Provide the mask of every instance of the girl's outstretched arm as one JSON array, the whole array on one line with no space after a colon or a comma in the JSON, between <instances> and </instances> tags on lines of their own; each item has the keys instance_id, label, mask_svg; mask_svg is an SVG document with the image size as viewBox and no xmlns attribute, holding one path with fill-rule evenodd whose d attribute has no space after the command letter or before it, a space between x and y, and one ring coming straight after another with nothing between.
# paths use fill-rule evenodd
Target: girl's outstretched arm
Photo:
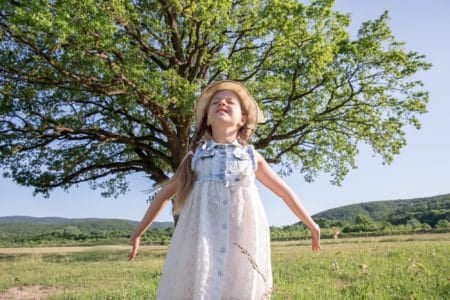
<instances>
[{"instance_id":1,"label":"girl's outstretched arm","mask_svg":"<svg viewBox=\"0 0 450 300\"><path fill-rule=\"evenodd\" d=\"M131 236L131 240L132 248L131 252L128 257L128 260L132 260L137 254L139 248L141 236L153 222L159 214L169 200L175 195L176 191L177 184L177 180L173 180L162 186L160 191L152 202L150 206L139 224L133 232Z\"/></svg>"},{"instance_id":2,"label":"girl's outstretched arm","mask_svg":"<svg viewBox=\"0 0 450 300\"><path fill-rule=\"evenodd\" d=\"M255 175L258 180L273 192L284 200L287 205L298 218L310 229L312 237L312 248L314 251L320 249L320 228L312 219L295 194L292 190L272 169L263 157L256 151L257 169Z\"/></svg>"}]
</instances>

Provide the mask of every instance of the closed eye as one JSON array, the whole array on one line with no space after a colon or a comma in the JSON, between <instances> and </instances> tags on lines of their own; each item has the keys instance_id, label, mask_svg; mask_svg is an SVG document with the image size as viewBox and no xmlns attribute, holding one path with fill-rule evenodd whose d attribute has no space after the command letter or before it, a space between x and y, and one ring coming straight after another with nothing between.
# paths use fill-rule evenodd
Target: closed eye
<instances>
[{"instance_id":1,"label":"closed eye","mask_svg":"<svg viewBox=\"0 0 450 300\"><path fill-rule=\"evenodd\" d=\"M214 106L215 105L219 103L223 100L228 104L234 104L238 102L236 99L230 98L227 98L223 99L215 99L211 102Z\"/></svg>"}]
</instances>

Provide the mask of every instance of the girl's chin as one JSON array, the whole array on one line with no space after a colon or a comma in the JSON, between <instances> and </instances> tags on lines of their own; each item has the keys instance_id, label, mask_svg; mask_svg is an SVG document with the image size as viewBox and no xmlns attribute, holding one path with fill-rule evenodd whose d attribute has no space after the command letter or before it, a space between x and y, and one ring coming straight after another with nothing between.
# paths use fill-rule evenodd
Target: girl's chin
<instances>
[{"instance_id":1,"label":"girl's chin","mask_svg":"<svg viewBox=\"0 0 450 300\"><path fill-rule=\"evenodd\" d=\"M211 117L213 118L208 118L212 121L214 120L225 121L230 121L231 119L231 118L227 113L223 112L222 113L218 112L220 113L216 113Z\"/></svg>"},{"instance_id":2,"label":"girl's chin","mask_svg":"<svg viewBox=\"0 0 450 300\"><path fill-rule=\"evenodd\" d=\"M216 118L210 119L210 125L213 126L237 126L238 124L230 118L225 116L222 118Z\"/></svg>"},{"instance_id":3,"label":"girl's chin","mask_svg":"<svg viewBox=\"0 0 450 300\"><path fill-rule=\"evenodd\" d=\"M215 113L214 114L215 117L219 117L228 116L229 118L229 113L228 113L224 111L219 111Z\"/></svg>"}]
</instances>

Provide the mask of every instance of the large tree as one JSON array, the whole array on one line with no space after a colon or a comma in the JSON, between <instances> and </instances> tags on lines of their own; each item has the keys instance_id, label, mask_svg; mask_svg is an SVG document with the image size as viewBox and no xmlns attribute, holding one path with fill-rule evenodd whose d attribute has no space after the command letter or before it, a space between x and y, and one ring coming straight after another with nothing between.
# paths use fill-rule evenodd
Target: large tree
<instances>
[{"instance_id":1,"label":"large tree","mask_svg":"<svg viewBox=\"0 0 450 300\"><path fill-rule=\"evenodd\" d=\"M348 33L350 15L334 11L332 0L311 1L307 4L293 0L241 0L227 1L195 0L100 1L96 0L12 1L0 0L0 166L6 175L22 185L35 187L35 192L45 194L57 187L66 188L85 181L103 189L105 195L117 195L127 190L127 175L137 172L147 174L152 182L161 183L175 170L186 152L192 131L194 102L201 89L209 83L221 79L232 79L244 82L265 112L266 122L258 128L252 142L271 163L278 164L280 172L285 174L297 170L309 181L320 172L331 173L334 183L339 183L349 170L353 168L360 143L366 143L388 164L405 144L405 126L421 127L417 116L426 111L428 94L413 77L417 72L431 67L420 54L405 50L404 45L396 40L389 28L387 11L377 19L363 23L355 38Z\"/></svg>"}]
</instances>

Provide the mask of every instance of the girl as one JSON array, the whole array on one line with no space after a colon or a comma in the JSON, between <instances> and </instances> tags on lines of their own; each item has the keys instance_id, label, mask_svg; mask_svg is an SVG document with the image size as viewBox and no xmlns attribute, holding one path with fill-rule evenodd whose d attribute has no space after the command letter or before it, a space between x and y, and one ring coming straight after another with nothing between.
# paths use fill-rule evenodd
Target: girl
<instances>
[{"instance_id":1,"label":"girl","mask_svg":"<svg viewBox=\"0 0 450 300\"><path fill-rule=\"evenodd\" d=\"M272 287L269 228L259 197L255 182L255 177L282 199L299 219L310 229L312 236L312 250L320 250L320 228L311 218L293 192L270 167L261 155L246 143L255 129L257 123L264 121L263 115L254 99L243 85L235 81L225 80L208 86L198 98L195 109L195 114L197 129L191 143L191 149L172 178L164 184L131 237L132 251L129 256L130 261L136 256L139 247L140 237L152 223L167 202L176 194L174 211L179 217L168 252L158 293L158 299L270 299Z\"/></svg>"}]
</instances>

